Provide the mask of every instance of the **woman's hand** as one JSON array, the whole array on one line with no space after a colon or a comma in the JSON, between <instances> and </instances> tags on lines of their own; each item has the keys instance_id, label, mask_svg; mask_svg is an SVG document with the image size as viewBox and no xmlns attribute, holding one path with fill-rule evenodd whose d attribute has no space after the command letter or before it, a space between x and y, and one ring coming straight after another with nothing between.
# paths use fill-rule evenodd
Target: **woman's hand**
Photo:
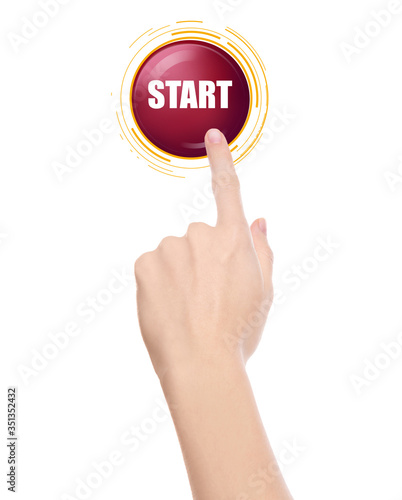
<instances>
[{"instance_id":1,"label":"woman's hand","mask_svg":"<svg viewBox=\"0 0 402 500\"><path fill-rule=\"evenodd\" d=\"M161 377L169 370L195 363L208 363L215 359L225 362L245 363L257 347L273 297L272 278L272 253L266 238L266 224L264 219L258 219L249 228L242 207L239 182L225 138L218 130L211 129L206 136L206 145L211 167L213 188L218 210L218 218L216 228L202 223L191 223L184 237L168 237L162 240L157 249L141 256L136 262L135 271L138 288L138 311L141 331L157 374Z\"/></svg>"}]
</instances>

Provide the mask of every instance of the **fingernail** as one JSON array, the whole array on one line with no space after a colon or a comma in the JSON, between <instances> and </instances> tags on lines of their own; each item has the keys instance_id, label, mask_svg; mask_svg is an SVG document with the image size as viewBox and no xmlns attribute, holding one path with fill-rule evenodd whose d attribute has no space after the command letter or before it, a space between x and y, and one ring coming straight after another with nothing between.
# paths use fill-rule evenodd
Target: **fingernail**
<instances>
[{"instance_id":1,"label":"fingernail","mask_svg":"<svg viewBox=\"0 0 402 500\"><path fill-rule=\"evenodd\" d=\"M260 218L258 222L259 227L260 231L264 233L266 237L267 233L267 227L266 220L264 218Z\"/></svg>"},{"instance_id":2,"label":"fingernail","mask_svg":"<svg viewBox=\"0 0 402 500\"><path fill-rule=\"evenodd\" d=\"M222 140L222 136L221 132L217 129L212 129L210 130L209 130L207 135L208 137L208 141L211 143L220 143Z\"/></svg>"}]
</instances>

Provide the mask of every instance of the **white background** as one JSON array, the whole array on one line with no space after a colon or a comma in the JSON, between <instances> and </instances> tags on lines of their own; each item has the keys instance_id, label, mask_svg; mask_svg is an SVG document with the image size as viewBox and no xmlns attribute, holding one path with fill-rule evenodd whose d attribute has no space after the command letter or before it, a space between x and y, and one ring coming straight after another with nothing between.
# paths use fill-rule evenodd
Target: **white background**
<instances>
[{"instance_id":1,"label":"white background","mask_svg":"<svg viewBox=\"0 0 402 500\"><path fill-rule=\"evenodd\" d=\"M128 62L130 44L144 31L184 19L201 19L219 30L229 25L248 39L256 48L266 64L270 93L270 111L264 140L252 161L243 165L240 173L245 209L250 222L265 215L275 258L275 286L281 299L272 312L262 342L248 369L266 428L277 454L295 441L298 450L282 469L295 499L401 500L401 356L373 375L358 394L350 375L363 376L365 360L387 363L381 344L393 342L402 330L401 306L402 112L402 13L397 15L348 62L340 47L343 42L353 44L356 26L364 30L374 11L388 7L387 1L372 0L240 1L220 16L212 1L69 1L27 42L14 49L8 34L21 34L25 16L29 21L42 9L36 0L1 3L1 94L0 269L2 404L2 472L6 456L6 386L19 386L19 497L26 500L76 498L77 483L94 472L93 462L105 461L113 451L120 452L123 463L86 496L95 499L190 499L191 494L171 418L157 424L152 419L161 391L141 339L136 317L135 286L132 281L89 323L76 312L81 304L107 287L114 271L132 273L134 260L143 252L154 248L165 235L184 235L187 223L182 211L209 182L209 171L193 172L185 179L168 178L139 163L119 135L114 113L114 97ZM83 131L97 128L102 119L110 119L114 128L79 166L59 182L52 165L65 162L66 152L84 138ZM77 322L82 332L25 383L18 369L31 366L34 351L41 353L49 342L49 332L58 333L70 322ZM149 430L135 451L120 442L125 432L135 426ZM312 260L319 236L339 245L322 263ZM204 207L190 219L215 223L214 202L204 200ZM271 131L272 118L285 110L293 117L278 131ZM297 264L309 269L302 279L289 279ZM393 172L395 187L386 179ZM4 471L0 490L6 491Z\"/></svg>"}]
</instances>

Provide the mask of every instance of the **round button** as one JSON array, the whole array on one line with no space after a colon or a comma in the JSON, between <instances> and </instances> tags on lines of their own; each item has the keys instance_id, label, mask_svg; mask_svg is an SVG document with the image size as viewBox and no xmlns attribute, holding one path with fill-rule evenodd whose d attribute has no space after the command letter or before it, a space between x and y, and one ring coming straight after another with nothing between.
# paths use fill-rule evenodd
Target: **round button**
<instances>
[{"instance_id":1,"label":"round button","mask_svg":"<svg viewBox=\"0 0 402 500\"><path fill-rule=\"evenodd\" d=\"M231 55L214 44L195 40L171 42L156 50L145 59L138 69L132 83L131 98L133 116L141 132L154 146L171 155L183 158L200 158L206 155L204 137L207 130L211 128L218 128L223 132L229 144L238 136L247 120L250 104L250 93L246 77L240 65Z\"/></svg>"}]
</instances>

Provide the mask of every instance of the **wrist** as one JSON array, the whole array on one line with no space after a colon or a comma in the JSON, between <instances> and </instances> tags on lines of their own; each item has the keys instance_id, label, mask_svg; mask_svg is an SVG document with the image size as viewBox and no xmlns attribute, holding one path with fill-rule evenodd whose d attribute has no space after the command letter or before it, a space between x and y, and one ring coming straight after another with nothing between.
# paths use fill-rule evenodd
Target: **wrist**
<instances>
[{"instance_id":1,"label":"wrist","mask_svg":"<svg viewBox=\"0 0 402 500\"><path fill-rule=\"evenodd\" d=\"M215 354L214 355L204 356L200 354L182 361L165 365L165 369L159 371L158 376L167 400L179 397L184 393L195 391L200 394L213 388L217 385L233 385L241 379L248 378L243 360L239 354L226 356Z\"/></svg>"}]
</instances>

